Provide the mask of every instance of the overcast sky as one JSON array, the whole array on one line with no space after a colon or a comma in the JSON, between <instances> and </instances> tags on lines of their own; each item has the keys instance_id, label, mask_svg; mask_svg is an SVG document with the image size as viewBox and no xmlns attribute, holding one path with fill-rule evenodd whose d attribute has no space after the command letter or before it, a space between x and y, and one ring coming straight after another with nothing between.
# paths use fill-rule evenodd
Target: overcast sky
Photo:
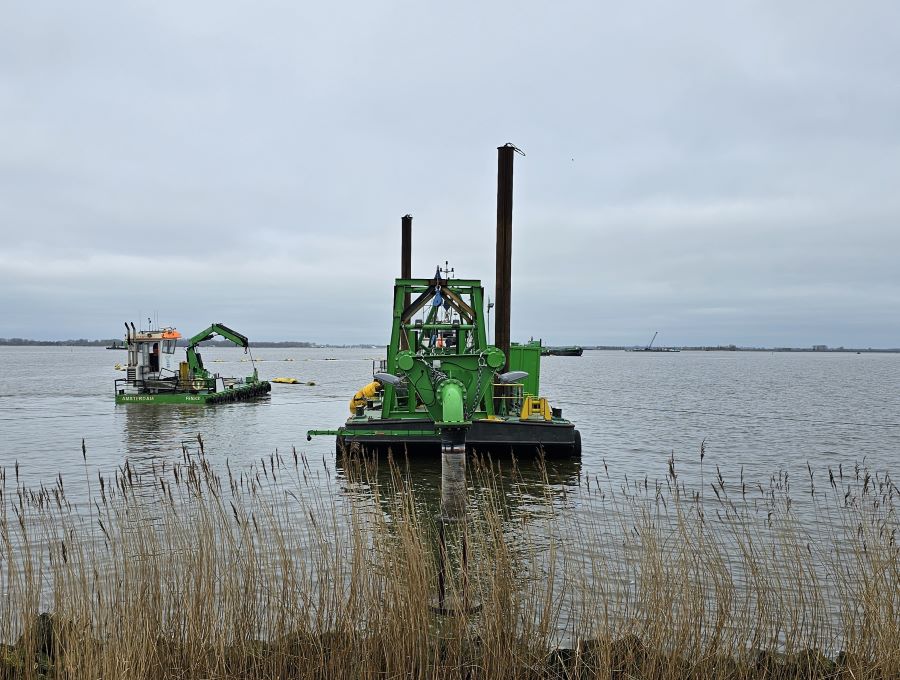
<instances>
[{"instance_id":1,"label":"overcast sky","mask_svg":"<svg viewBox=\"0 0 900 680\"><path fill-rule=\"evenodd\" d=\"M121 335L123 322L153 315L189 334L219 320L258 340L385 343L389 334L391 285L399 272L400 216L414 214L413 274L428 277L446 259L461 277L482 279L493 296L497 146L512 141L528 155L516 159L513 251L512 338L542 337L547 344L642 344L658 329L660 344L900 346L900 2L882 2L423 2L56 2L0 0L0 337L99 338Z\"/></svg>"}]
</instances>

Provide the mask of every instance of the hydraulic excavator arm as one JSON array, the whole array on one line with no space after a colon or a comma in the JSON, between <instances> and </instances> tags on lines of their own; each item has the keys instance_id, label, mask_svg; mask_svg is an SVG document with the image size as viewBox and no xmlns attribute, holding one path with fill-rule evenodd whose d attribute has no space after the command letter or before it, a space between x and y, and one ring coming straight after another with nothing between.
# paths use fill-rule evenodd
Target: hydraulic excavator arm
<instances>
[{"instance_id":1,"label":"hydraulic excavator arm","mask_svg":"<svg viewBox=\"0 0 900 680\"><path fill-rule=\"evenodd\" d=\"M195 377L206 376L207 371L203 366L201 355L196 351L196 347L202 342L208 340L217 335L218 335L245 349L249 348L249 341L247 337L219 323L214 323L206 329L190 338L186 351L187 362L190 370Z\"/></svg>"}]
</instances>

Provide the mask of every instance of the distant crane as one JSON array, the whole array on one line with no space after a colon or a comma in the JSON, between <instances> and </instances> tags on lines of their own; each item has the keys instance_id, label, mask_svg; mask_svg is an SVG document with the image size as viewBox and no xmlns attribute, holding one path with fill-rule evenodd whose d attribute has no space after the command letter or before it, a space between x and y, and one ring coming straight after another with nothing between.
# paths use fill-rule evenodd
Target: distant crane
<instances>
[{"instance_id":1,"label":"distant crane","mask_svg":"<svg viewBox=\"0 0 900 680\"><path fill-rule=\"evenodd\" d=\"M626 348L626 351L639 352L680 352L680 349L669 347L654 347L653 345L658 335L658 331L656 331L648 344L644 347L640 347Z\"/></svg>"}]
</instances>

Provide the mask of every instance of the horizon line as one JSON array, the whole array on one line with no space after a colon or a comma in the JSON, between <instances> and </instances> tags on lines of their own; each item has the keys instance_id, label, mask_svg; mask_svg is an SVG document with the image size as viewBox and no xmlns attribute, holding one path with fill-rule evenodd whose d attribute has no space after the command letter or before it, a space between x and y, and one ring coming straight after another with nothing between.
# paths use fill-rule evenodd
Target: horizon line
<instances>
[{"instance_id":1,"label":"horizon line","mask_svg":"<svg viewBox=\"0 0 900 680\"><path fill-rule=\"evenodd\" d=\"M740 345L733 343L723 344L702 344L668 345L667 348L691 351L785 351L826 353L831 352L881 352L900 353L900 347L878 347L868 346L852 347L838 346L834 347L822 344L797 346L781 345ZM120 338L91 339L83 338L59 340L53 340L14 337L0 339L0 346L83 346L87 347L124 343ZM377 348L386 347L385 343L365 342L321 342L298 340L262 340L250 342L250 346L263 348L267 345L279 347L308 349L323 348ZM587 350L620 350L645 347L641 344L584 344L554 345L541 343L545 347L554 347L577 346ZM211 340L200 344L208 346L232 346L227 340Z\"/></svg>"}]
</instances>

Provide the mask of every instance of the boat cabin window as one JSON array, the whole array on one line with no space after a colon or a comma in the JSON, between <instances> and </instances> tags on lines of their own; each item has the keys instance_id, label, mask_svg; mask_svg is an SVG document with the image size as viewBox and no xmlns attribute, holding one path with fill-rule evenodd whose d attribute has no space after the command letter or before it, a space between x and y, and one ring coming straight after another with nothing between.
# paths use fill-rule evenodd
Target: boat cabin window
<instances>
[{"instance_id":1,"label":"boat cabin window","mask_svg":"<svg viewBox=\"0 0 900 680\"><path fill-rule=\"evenodd\" d=\"M164 340L163 339L162 348L163 353L168 354L173 354L175 350L176 340L172 339L168 339Z\"/></svg>"}]
</instances>

